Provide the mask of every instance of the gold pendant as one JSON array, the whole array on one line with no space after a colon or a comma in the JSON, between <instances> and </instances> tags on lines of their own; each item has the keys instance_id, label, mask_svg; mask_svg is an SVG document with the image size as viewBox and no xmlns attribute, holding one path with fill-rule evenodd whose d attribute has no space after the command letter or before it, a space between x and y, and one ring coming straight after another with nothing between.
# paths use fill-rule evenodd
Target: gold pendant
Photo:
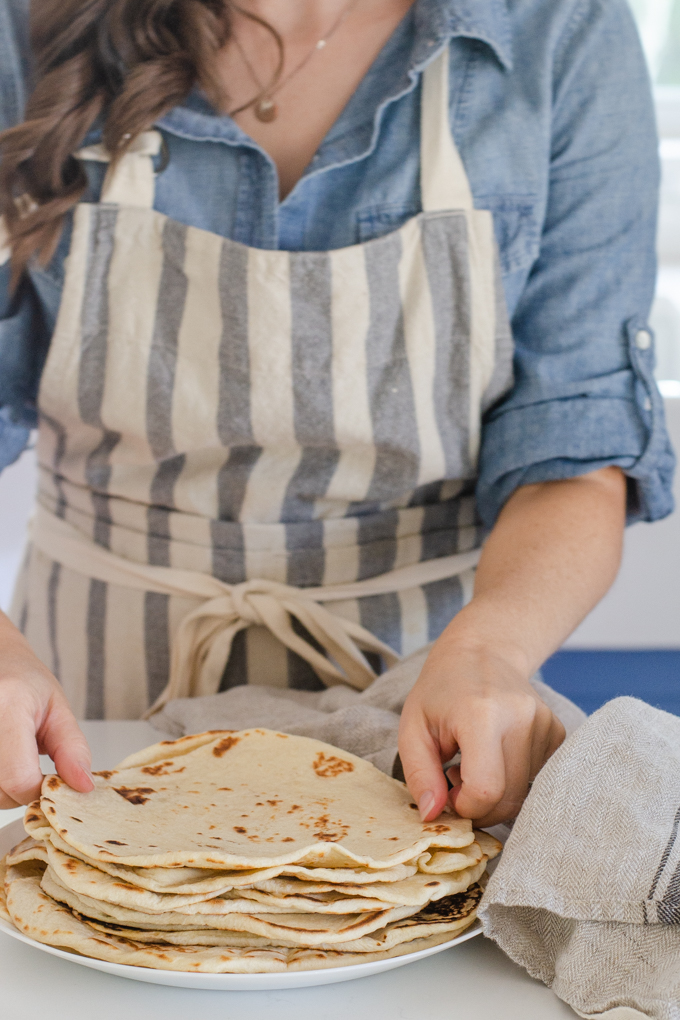
<instances>
[{"instance_id":1,"label":"gold pendant","mask_svg":"<svg viewBox=\"0 0 680 1020\"><path fill-rule=\"evenodd\" d=\"M272 122L278 116L278 109L276 103L270 98L265 97L257 102L254 109L255 115L260 122L267 123Z\"/></svg>"}]
</instances>

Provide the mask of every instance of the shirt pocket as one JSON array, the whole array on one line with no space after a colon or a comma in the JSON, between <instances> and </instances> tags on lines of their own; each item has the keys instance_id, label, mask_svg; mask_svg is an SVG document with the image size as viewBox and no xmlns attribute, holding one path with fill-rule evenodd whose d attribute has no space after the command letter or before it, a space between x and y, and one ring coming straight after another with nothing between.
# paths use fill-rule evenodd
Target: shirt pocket
<instances>
[{"instance_id":1,"label":"shirt pocket","mask_svg":"<svg viewBox=\"0 0 680 1020\"><path fill-rule=\"evenodd\" d=\"M531 195L497 195L495 196L480 196L475 203L476 207L489 210L492 214L501 267L503 274L510 274L531 265L538 256L540 247L540 227L536 197Z\"/></svg>"},{"instance_id":2,"label":"shirt pocket","mask_svg":"<svg viewBox=\"0 0 680 1020\"><path fill-rule=\"evenodd\" d=\"M357 213L357 238L359 243L367 242L385 235L400 228L407 221L420 213L420 207L412 203L383 203L361 208Z\"/></svg>"},{"instance_id":3,"label":"shirt pocket","mask_svg":"<svg viewBox=\"0 0 680 1020\"><path fill-rule=\"evenodd\" d=\"M540 244L540 230L536 197L529 195L489 195L478 197L475 203L477 208L488 210L492 213L502 272L508 274L530 265L538 255ZM357 233L359 242L364 243L399 229L409 219L419 214L421 208L412 203L381 203L359 209L357 215Z\"/></svg>"}]
</instances>

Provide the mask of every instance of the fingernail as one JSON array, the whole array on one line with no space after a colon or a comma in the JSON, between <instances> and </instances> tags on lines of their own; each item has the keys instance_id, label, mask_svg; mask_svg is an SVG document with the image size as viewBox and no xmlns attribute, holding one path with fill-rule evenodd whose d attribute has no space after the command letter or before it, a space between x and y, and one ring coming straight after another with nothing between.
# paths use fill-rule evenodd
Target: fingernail
<instances>
[{"instance_id":1,"label":"fingernail","mask_svg":"<svg viewBox=\"0 0 680 1020\"><path fill-rule=\"evenodd\" d=\"M430 791L427 791L421 795L418 804L419 812L422 820L424 820L431 810L435 802L435 798L434 793Z\"/></svg>"},{"instance_id":2,"label":"fingernail","mask_svg":"<svg viewBox=\"0 0 680 1020\"><path fill-rule=\"evenodd\" d=\"M78 763L81 770L90 781L93 787L93 789L95 785L95 781L89 766L83 763Z\"/></svg>"}]
</instances>

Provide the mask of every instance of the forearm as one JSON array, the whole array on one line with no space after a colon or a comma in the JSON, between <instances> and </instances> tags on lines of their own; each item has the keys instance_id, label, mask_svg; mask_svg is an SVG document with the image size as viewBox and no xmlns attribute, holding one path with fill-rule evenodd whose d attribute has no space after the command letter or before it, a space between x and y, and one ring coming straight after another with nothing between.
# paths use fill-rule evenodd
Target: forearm
<instances>
[{"instance_id":1,"label":"forearm","mask_svg":"<svg viewBox=\"0 0 680 1020\"><path fill-rule=\"evenodd\" d=\"M473 600L456 617L445 631L443 644L500 654L527 678L551 655L608 590L616 575L620 562L625 515L625 479L619 468L607 468L577 478L522 487L507 502L485 546L477 572Z\"/></svg>"}]
</instances>

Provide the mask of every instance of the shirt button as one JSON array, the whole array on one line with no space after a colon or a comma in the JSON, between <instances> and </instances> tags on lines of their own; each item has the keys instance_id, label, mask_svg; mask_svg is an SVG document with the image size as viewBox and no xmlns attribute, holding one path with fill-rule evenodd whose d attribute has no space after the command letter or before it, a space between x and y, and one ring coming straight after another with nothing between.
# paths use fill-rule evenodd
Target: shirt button
<instances>
[{"instance_id":1,"label":"shirt button","mask_svg":"<svg viewBox=\"0 0 680 1020\"><path fill-rule=\"evenodd\" d=\"M642 351L649 349L652 343L652 338L650 332L644 329L640 329L635 336L635 344L638 349Z\"/></svg>"}]
</instances>

